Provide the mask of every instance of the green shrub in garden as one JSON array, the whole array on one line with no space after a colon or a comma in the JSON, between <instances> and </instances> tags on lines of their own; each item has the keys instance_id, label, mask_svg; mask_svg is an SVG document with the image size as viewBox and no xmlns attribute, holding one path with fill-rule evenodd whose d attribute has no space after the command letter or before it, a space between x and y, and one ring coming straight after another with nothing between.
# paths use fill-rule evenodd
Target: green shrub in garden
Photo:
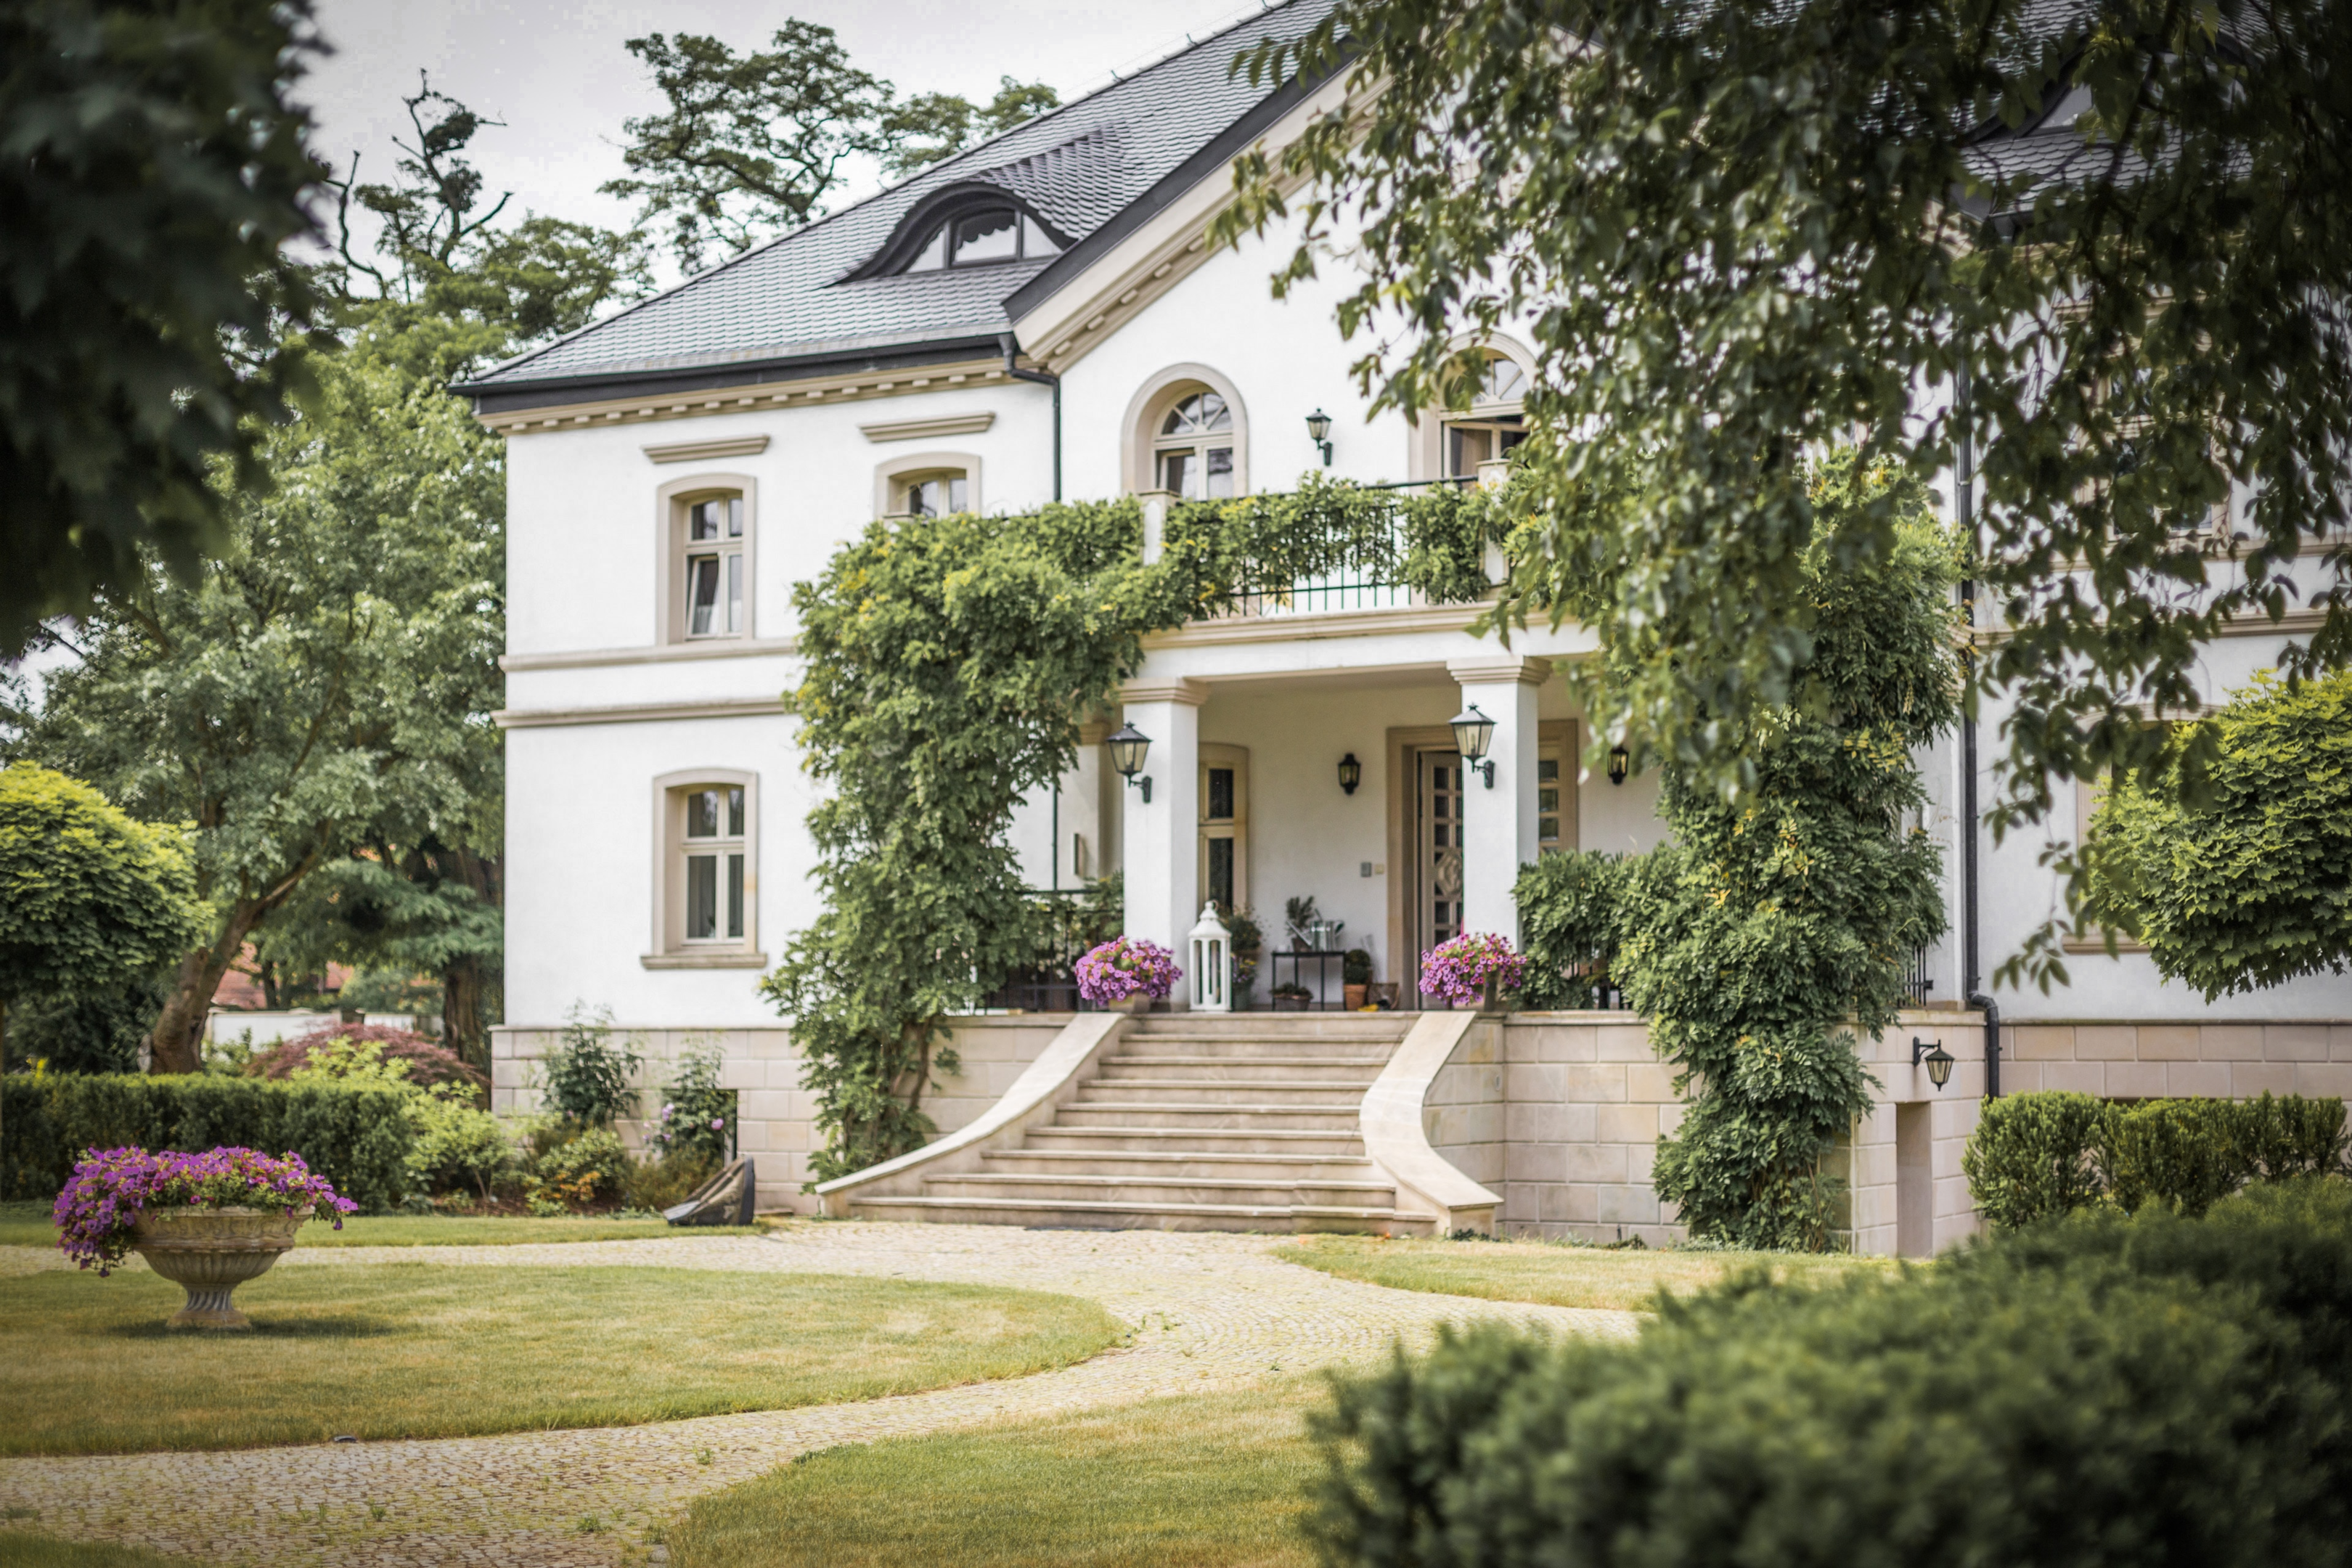
<instances>
[{"instance_id":1,"label":"green shrub in garden","mask_svg":"<svg viewBox=\"0 0 2352 1568\"><path fill-rule=\"evenodd\" d=\"M2093 1096L2068 1091L2045 1091L2003 1097L1984 1102L1978 1127L1964 1150L1962 1162L1975 1205L1994 1226L2012 1228L2081 1207L2095 1200L2102 1187L2092 1156L2093 1143L2105 1107Z\"/></svg>"},{"instance_id":2,"label":"green shrub in garden","mask_svg":"<svg viewBox=\"0 0 2352 1568\"><path fill-rule=\"evenodd\" d=\"M626 1045L614 1043L609 1008L592 1014L581 1007L573 1008L556 1048L542 1060L541 1068L546 1108L568 1121L585 1127L605 1127L634 1107L638 1094L630 1080L642 1065L642 1058Z\"/></svg>"},{"instance_id":3,"label":"green shrub in garden","mask_svg":"<svg viewBox=\"0 0 2352 1568\"><path fill-rule=\"evenodd\" d=\"M134 1145L152 1151L198 1152L221 1145L244 1146L274 1155L292 1152L364 1210L382 1211L397 1205L411 1184L406 1163L415 1136L404 1106L413 1090L374 1082L278 1082L218 1075L9 1075L0 1085L0 1197L47 1201L59 1193L86 1149Z\"/></svg>"},{"instance_id":4,"label":"green shrub in garden","mask_svg":"<svg viewBox=\"0 0 2352 1568\"><path fill-rule=\"evenodd\" d=\"M635 1165L617 1134L606 1127L594 1127L552 1147L534 1161L529 1185L532 1210L552 1214L616 1204L629 1187Z\"/></svg>"},{"instance_id":5,"label":"green shrub in garden","mask_svg":"<svg viewBox=\"0 0 2352 1568\"><path fill-rule=\"evenodd\" d=\"M1621 936L1622 906L1633 865L1624 855L1598 851L1568 850L1543 856L1522 868L1512 892L1522 927L1527 964L1522 999L1528 1007L1582 1009L1599 1007Z\"/></svg>"},{"instance_id":6,"label":"green shrub in garden","mask_svg":"<svg viewBox=\"0 0 2352 1568\"><path fill-rule=\"evenodd\" d=\"M2251 1101L2176 1098L2119 1105L2069 1091L2041 1091L1989 1102L1962 1157L1975 1204L1997 1227L2015 1228L2100 1203L2131 1213L2156 1203L2195 1215L2248 1183L2346 1173L2347 1133L2345 1104L2330 1098L2263 1096Z\"/></svg>"},{"instance_id":7,"label":"green shrub in garden","mask_svg":"<svg viewBox=\"0 0 2352 1568\"><path fill-rule=\"evenodd\" d=\"M1661 1309L1634 1345L1548 1341L1496 1328L1444 1337L1432 1353L1340 1384L1317 1428L1330 1465L1308 1526L1327 1563L1453 1568L1570 1563L1581 1568L1797 1568L2082 1565L2303 1568L2340 1563L2352 1530L2352 1426L2340 1415L2352 1391L2352 1184L2305 1179L2226 1199L2202 1220L2156 1208L2133 1218L2108 1210L1970 1247L1927 1269L1830 1288L1772 1286L1755 1277Z\"/></svg>"},{"instance_id":8,"label":"green shrub in garden","mask_svg":"<svg viewBox=\"0 0 2352 1568\"><path fill-rule=\"evenodd\" d=\"M665 1157L687 1153L708 1161L726 1159L733 1150L738 1100L736 1091L720 1087L723 1055L717 1043L705 1040L688 1047L677 1058L672 1081L664 1089L660 1109L648 1119L647 1144Z\"/></svg>"}]
</instances>

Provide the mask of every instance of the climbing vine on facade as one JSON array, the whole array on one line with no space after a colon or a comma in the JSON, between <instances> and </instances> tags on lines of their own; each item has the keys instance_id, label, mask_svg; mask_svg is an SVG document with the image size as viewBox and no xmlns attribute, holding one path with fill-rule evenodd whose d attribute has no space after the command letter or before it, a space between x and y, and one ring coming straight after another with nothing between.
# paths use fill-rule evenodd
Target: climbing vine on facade
<instances>
[{"instance_id":1,"label":"climbing vine on facade","mask_svg":"<svg viewBox=\"0 0 2352 1568\"><path fill-rule=\"evenodd\" d=\"M1507 493L1379 490L1311 478L1295 493L1179 507L1167 521L1160 559L1144 564L1142 514L1136 501L1053 505L1025 515L917 517L877 521L794 593L807 675L788 699L808 769L826 796L808 816L824 912L790 940L763 988L791 1022L825 1145L811 1161L818 1181L847 1173L919 1146L933 1130L922 1100L936 1074L957 1070L950 1024L1037 951L1034 900L1006 837L1018 804L1075 764L1080 722L1108 706L1118 684L1139 666L1143 634L1230 610L1240 596L1347 572L1409 584L1432 602L1471 602L1486 594L1482 552L1507 514Z\"/></svg>"}]
</instances>

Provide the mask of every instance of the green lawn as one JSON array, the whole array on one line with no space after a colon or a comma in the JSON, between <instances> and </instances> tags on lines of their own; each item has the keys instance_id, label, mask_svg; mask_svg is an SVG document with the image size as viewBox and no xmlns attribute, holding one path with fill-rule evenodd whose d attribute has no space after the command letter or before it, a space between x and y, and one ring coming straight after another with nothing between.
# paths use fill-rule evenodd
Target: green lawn
<instances>
[{"instance_id":1,"label":"green lawn","mask_svg":"<svg viewBox=\"0 0 2352 1568\"><path fill-rule=\"evenodd\" d=\"M173 1334L163 1326L182 1291L143 1270L111 1277L55 1270L0 1281L0 1454L231 1447L329 1440L436 1436L540 1428L607 1426L862 1399L1036 1372L1086 1359L1118 1338L1120 1326L1096 1304L1071 1297L997 1288L834 1277L627 1268L479 1268L417 1261L327 1268L282 1267L238 1289L236 1301L257 1323L253 1334Z\"/></svg>"},{"instance_id":2,"label":"green lawn","mask_svg":"<svg viewBox=\"0 0 2352 1568\"><path fill-rule=\"evenodd\" d=\"M459 1217L394 1215L347 1216L341 1230L317 1220L302 1227L299 1244L304 1247L510 1245L761 1234L761 1227L674 1227L660 1220L621 1220L591 1216L554 1218ZM51 1247L57 1241L48 1204L0 1204L0 1245Z\"/></svg>"},{"instance_id":3,"label":"green lawn","mask_svg":"<svg viewBox=\"0 0 2352 1568\"><path fill-rule=\"evenodd\" d=\"M1307 1486L1322 1464L1303 1433L1303 1413L1325 1395L1319 1381L1287 1379L1247 1392L1161 1400L1041 1422L829 1449L698 1501L667 1536L675 1568L891 1568L918 1563L928 1568L1239 1568L1311 1563L1299 1527Z\"/></svg>"},{"instance_id":4,"label":"green lawn","mask_svg":"<svg viewBox=\"0 0 2352 1568\"><path fill-rule=\"evenodd\" d=\"M1889 1272L1897 1266L1888 1259L1838 1255L1612 1249L1538 1242L1466 1242L1330 1235L1304 1237L1277 1249L1280 1258L1339 1277L1401 1289L1578 1308L1647 1310L1661 1289L1678 1294L1698 1290L1744 1268L1766 1268L1781 1279L1827 1280L1855 1272Z\"/></svg>"},{"instance_id":5,"label":"green lawn","mask_svg":"<svg viewBox=\"0 0 2352 1568\"><path fill-rule=\"evenodd\" d=\"M0 1568L199 1568L193 1560L161 1555L132 1547L78 1543L0 1529Z\"/></svg>"}]
</instances>

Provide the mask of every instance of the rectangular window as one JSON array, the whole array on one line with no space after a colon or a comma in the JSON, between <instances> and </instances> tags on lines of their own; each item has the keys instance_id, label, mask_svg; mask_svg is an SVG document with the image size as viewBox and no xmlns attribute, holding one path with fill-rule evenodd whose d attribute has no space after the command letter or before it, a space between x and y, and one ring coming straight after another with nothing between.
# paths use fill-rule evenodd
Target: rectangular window
<instances>
[{"instance_id":1,"label":"rectangular window","mask_svg":"<svg viewBox=\"0 0 2352 1568\"><path fill-rule=\"evenodd\" d=\"M740 942L746 933L746 791L740 785L696 788L683 792L684 885L683 936L688 942Z\"/></svg>"},{"instance_id":2,"label":"rectangular window","mask_svg":"<svg viewBox=\"0 0 2352 1568\"><path fill-rule=\"evenodd\" d=\"M1206 451L1206 495L1208 499L1231 499L1234 495L1234 476L1233 449L1229 447L1213 447Z\"/></svg>"},{"instance_id":3,"label":"rectangular window","mask_svg":"<svg viewBox=\"0 0 2352 1568\"><path fill-rule=\"evenodd\" d=\"M1197 467L1195 454L1190 451L1162 453L1160 459L1160 488L1181 498L1196 499L1192 487L1196 481Z\"/></svg>"},{"instance_id":4,"label":"rectangular window","mask_svg":"<svg viewBox=\"0 0 2352 1568\"><path fill-rule=\"evenodd\" d=\"M686 639L743 636L750 630L750 584L745 559L746 548L744 502L740 496L726 496L694 501L686 507L681 573L683 616L678 630Z\"/></svg>"},{"instance_id":5,"label":"rectangular window","mask_svg":"<svg viewBox=\"0 0 2352 1568\"><path fill-rule=\"evenodd\" d=\"M1207 840L1209 899L1223 908L1231 909L1234 901L1234 844L1230 837L1214 837Z\"/></svg>"},{"instance_id":6,"label":"rectangular window","mask_svg":"<svg viewBox=\"0 0 2352 1568\"><path fill-rule=\"evenodd\" d=\"M1554 756L1538 759L1537 799L1538 850L1558 849L1560 846L1560 811L1561 793L1559 780L1560 761Z\"/></svg>"},{"instance_id":7,"label":"rectangular window","mask_svg":"<svg viewBox=\"0 0 2352 1568\"><path fill-rule=\"evenodd\" d=\"M1209 820L1228 821L1234 817L1234 770L1228 768L1210 768L1208 772L1208 802L1205 816Z\"/></svg>"}]
</instances>

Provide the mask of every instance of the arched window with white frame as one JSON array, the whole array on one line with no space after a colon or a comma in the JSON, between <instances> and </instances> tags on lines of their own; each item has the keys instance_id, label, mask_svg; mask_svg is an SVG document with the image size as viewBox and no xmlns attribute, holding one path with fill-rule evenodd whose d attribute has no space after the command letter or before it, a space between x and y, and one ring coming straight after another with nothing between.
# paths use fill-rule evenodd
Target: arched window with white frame
<instances>
[{"instance_id":1,"label":"arched window with white frame","mask_svg":"<svg viewBox=\"0 0 2352 1568\"><path fill-rule=\"evenodd\" d=\"M661 523L661 546L657 578L659 600L657 640L671 645L747 638L755 635L754 563L756 552L755 485L748 476L715 474L681 479L660 487L657 502Z\"/></svg>"},{"instance_id":2,"label":"arched window with white frame","mask_svg":"<svg viewBox=\"0 0 2352 1568\"><path fill-rule=\"evenodd\" d=\"M1181 397L1160 417L1153 446L1157 487L1188 500L1228 500L1236 494L1234 418L1229 402L1217 392L1203 387Z\"/></svg>"},{"instance_id":3,"label":"arched window with white frame","mask_svg":"<svg viewBox=\"0 0 2352 1568\"><path fill-rule=\"evenodd\" d=\"M1517 360L1505 353L1489 351L1466 410L1446 413L1441 417L1443 479L1475 479L1480 464L1503 458L1527 437L1523 407L1528 384L1527 372Z\"/></svg>"}]
</instances>

